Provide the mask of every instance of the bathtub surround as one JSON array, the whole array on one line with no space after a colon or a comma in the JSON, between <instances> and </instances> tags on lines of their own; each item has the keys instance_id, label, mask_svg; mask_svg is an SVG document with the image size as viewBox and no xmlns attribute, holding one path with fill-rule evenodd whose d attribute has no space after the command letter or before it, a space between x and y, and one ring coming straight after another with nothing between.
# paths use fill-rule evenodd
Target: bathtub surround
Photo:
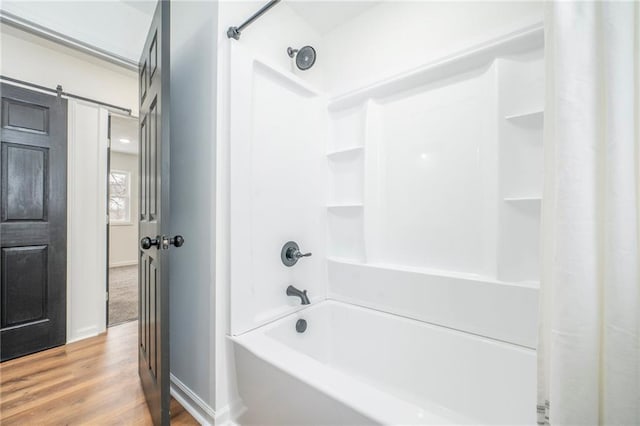
<instances>
[{"instance_id":1,"label":"bathtub surround","mask_svg":"<svg viewBox=\"0 0 640 426\"><path fill-rule=\"evenodd\" d=\"M230 341L234 346L227 376L243 408L239 423L333 424L345 421L383 423L534 423L535 406L538 233L542 186L543 32L541 24L527 26L468 47L417 68L332 97L311 79L284 67L248 43L229 42L228 101L229 126L230 232ZM282 245L293 239L314 255L291 266L282 263ZM431 368L448 374L432 383L450 382L453 386L428 387L434 371L422 371L420 359L430 359ZM282 9L276 8L241 38L246 41ZM291 288L307 289L311 307L303 307ZM298 403L282 405L269 395L286 395ZM323 48L318 46L318 61L310 71L322 70ZM410 385L409 374L423 374L419 387ZM389 354L379 348L379 340L367 336L381 336L389 345ZM276 327L288 338L274 341L270 331ZM472 360L455 358L455 354L484 354ZM509 410L486 409L506 400ZM310 363L306 347L321 357ZM307 321L302 334L298 321ZM320 411L310 402L320 400ZM396 360L391 353L404 354Z\"/></svg>"},{"instance_id":2,"label":"bathtub surround","mask_svg":"<svg viewBox=\"0 0 640 426\"><path fill-rule=\"evenodd\" d=\"M539 424L640 424L640 260L639 245L640 191L640 5L636 2L607 2L601 3L555 2L546 4L547 77L545 123L545 178L543 216L543 264L539 359Z\"/></svg>"},{"instance_id":3,"label":"bathtub surround","mask_svg":"<svg viewBox=\"0 0 640 426\"><path fill-rule=\"evenodd\" d=\"M427 75L413 72L491 43L542 21L540 2L458 3L449 10L450 3L422 2L282 2L252 24L239 40L228 40L226 29L243 21L267 2L261 0L248 2L226 1L193 5L198 18L216 13L217 21L217 89L215 112L208 102L214 99L209 90L174 95L184 101L181 111L190 111L189 99L203 103L197 112L215 118L215 135L194 137L188 119L172 127L183 143L200 144L189 160L215 173L210 185L215 187L214 227L198 213L184 216L197 228L202 222L216 246L198 253L216 261L210 272L215 275L215 286L205 292L200 277L209 274L199 269L177 298L201 313L200 302L210 295L209 323L196 321L199 331L180 336L181 344L203 346L207 328L211 370L204 374L193 374L203 370L202 352L177 354L182 360L176 386L210 422L222 423L242 417L246 420L262 410L244 391L252 389L264 397L273 389L242 380L257 376L244 369L248 351L233 339L232 317L240 315L248 329L261 333L259 326L305 309L297 298L285 296L288 284L307 290L312 305L336 298L352 304L354 291L359 305L417 321L430 321L463 331L455 337L479 334L478 338L516 348L531 354L535 345L536 277L534 269L503 269L498 278L497 239L468 236L490 248L480 262L467 262L470 272L437 270L447 263L385 264L384 256L376 258L372 243L371 222L370 195L373 172L375 125L386 125L387 105L393 105L394 91L401 95L394 105L398 111L416 94L450 84L440 79L452 69L433 67ZM474 120L502 141L492 152L518 159L541 153L542 106L539 73L542 65L541 37L535 36L523 44L516 42L495 62L496 52L480 56L485 66L473 61L474 78L459 78L481 93L494 94L493 117L483 110L483 120ZM524 181L505 175L515 185L495 191L491 202L506 216L500 257L530 262L529 253L535 250L536 213L541 191L525 193L536 181L541 163L534 160ZM306 190L316 198L292 216L278 216L264 225L257 221L230 223L239 219L231 205L241 196L267 203L272 185L292 185L291 203L300 187L309 184ZM191 23L187 31L196 37L173 53L193 58L183 71L185 80L195 78L207 87L206 75L213 76L199 46L208 46L212 25ZM231 190L231 173L265 173L268 168L279 173L295 155L318 156L318 165L295 170L276 182L246 177L251 184L243 191ZM301 391L299 378L291 370L283 376L293 387L278 387L304 405L303 395L321 399L338 412L347 413L335 405L335 398L307 384ZM287 54L287 47L313 46L318 56L313 67L302 72ZM283 243L295 239L304 252L314 253L289 269L279 262ZM239 224L252 234L266 229L278 237L261 249L251 238L232 242ZM415 297L409 292L389 306L384 295L394 295L398 278L409 288L437 288L435 295L425 289L425 296ZM239 291L248 291L253 308L245 306L245 313L234 311L230 297ZM286 279L276 281L268 268L249 277L251 258L255 256ZM475 296L461 294L471 288L492 304L477 307L471 318L466 314ZM249 151L239 164L231 162L232 150L246 147L264 150L264 156ZM389 276L367 285L365 271L381 267ZM294 335L314 340L317 327L309 320L304 334L295 331L296 318L290 325ZM232 91L233 78L251 82L255 94L243 92ZM312 242L297 232L299 220L318 234ZM270 383L270 364L263 360L265 366L252 371L265 374L263 384ZM326 121L320 126L297 126L311 116ZM514 298L502 304L490 295L509 294ZM442 308L430 318L421 317L429 306ZM238 52L249 62L249 67L237 68ZM461 313L461 317L439 315L449 308ZM269 135L270 152L258 136ZM295 352L295 347L283 347L282 356ZM446 283L453 277L458 290L449 289ZM416 157L427 168L429 156L423 160L420 150ZM497 173L497 165L486 162L484 167ZM393 146L390 136L377 147ZM535 368L527 368L526 377L535 377ZM370 418L360 412L357 423ZM232 272L233 261L243 277ZM215 162L206 152L213 146ZM509 239L509 229L521 229ZM425 108L426 96L416 103ZM308 221L310 211L319 222ZM493 78L509 85L496 86ZM192 3L177 3L174 10ZM249 137L238 139L238 130ZM399 35L397 21L405 29ZM451 125L460 127L462 117ZM463 20L465 25L448 25ZM506 313L510 320L499 322ZM518 237L527 241L518 246ZM426 16L433 25L425 26ZM474 329L477 318L482 326Z\"/></svg>"},{"instance_id":4,"label":"bathtub surround","mask_svg":"<svg viewBox=\"0 0 640 426\"><path fill-rule=\"evenodd\" d=\"M532 285L510 285L499 282L452 275L442 271L427 272L423 270L413 270L392 265L363 264L359 262L328 260L329 298L403 316L432 324L436 324L505 342L509 342L535 350L537 338L536 318L538 306L538 288Z\"/></svg>"}]
</instances>

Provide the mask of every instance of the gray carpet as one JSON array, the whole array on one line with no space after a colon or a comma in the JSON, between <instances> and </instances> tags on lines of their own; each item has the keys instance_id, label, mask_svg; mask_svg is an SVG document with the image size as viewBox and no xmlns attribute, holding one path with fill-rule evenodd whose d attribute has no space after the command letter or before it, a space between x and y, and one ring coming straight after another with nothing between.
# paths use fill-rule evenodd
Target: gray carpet
<instances>
[{"instance_id":1,"label":"gray carpet","mask_svg":"<svg viewBox=\"0 0 640 426\"><path fill-rule=\"evenodd\" d=\"M109 326L110 326L137 319L138 315L138 265L119 267L109 269Z\"/></svg>"}]
</instances>

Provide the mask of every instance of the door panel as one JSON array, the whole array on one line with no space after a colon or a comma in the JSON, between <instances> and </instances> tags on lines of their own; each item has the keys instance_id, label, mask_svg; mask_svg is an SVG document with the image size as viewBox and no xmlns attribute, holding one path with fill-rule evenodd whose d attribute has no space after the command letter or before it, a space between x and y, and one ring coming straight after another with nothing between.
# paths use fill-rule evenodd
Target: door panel
<instances>
[{"instance_id":1,"label":"door panel","mask_svg":"<svg viewBox=\"0 0 640 426\"><path fill-rule=\"evenodd\" d=\"M2 311L2 328L11 327L23 323L43 319L46 311L46 289L47 277L45 273L47 266L47 246L29 246L25 247L2 248L2 267L3 273L2 280L3 298Z\"/></svg>"},{"instance_id":2,"label":"door panel","mask_svg":"<svg viewBox=\"0 0 640 426\"><path fill-rule=\"evenodd\" d=\"M67 100L13 86L2 84L2 114L0 161L0 299L0 337L1 341L0 356L3 361L37 351L64 344L66 339L66 195L67 151Z\"/></svg>"},{"instance_id":3,"label":"door panel","mask_svg":"<svg viewBox=\"0 0 640 426\"><path fill-rule=\"evenodd\" d=\"M9 129L15 129L23 131L31 131L37 133L46 134L48 129L48 108L11 99L3 99L3 127Z\"/></svg>"},{"instance_id":4,"label":"door panel","mask_svg":"<svg viewBox=\"0 0 640 426\"><path fill-rule=\"evenodd\" d=\"M26 147L18 145L6 144L3 147L3 158L6 163L3 168L6 172L7 191L6 202L6 207L3 211L3 220L8 221L31 220L45 220L46 204L46 195L45 190L47 183L47 150L42 148Z\"/></svg>"},{"instance_id":5,"label":"door panel","mask_svg":"<svg viewBox=\"0 0 640 426\"><path fill-rule=\"evenodd\" d=\"M169 424L169 322L168 239L162 236L168 235L169 217L169 187L168 183L169 159L169 1L159 1L139 64L140 112L140 212L139 225L140 239L147 237L158 244L145 248L141 242L139 269L139 373L145 395L154 423L165 425Z\"/></svg>"}]
</instances>

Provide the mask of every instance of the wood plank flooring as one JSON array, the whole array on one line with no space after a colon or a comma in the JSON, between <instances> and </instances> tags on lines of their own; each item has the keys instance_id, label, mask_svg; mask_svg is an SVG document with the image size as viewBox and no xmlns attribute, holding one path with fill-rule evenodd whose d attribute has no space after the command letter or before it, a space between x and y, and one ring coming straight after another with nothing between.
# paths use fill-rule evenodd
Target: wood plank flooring
<instances>
[{"instance_id":1,"label":"wood plank flooring","mask_svg":"<svg viewBox=\"0 0 640 426\"><path fill-rule=\"evenodd\" d=\"M137 321L109 328L106 334L2 363L0 367L0 422L3 426L32 424L45 425L78 425L83 424L100 425L105 424L152 425L151 419L139 381L137 369ZM171 423L179 425L198 425L197 421L172 398L171 407Z\"/></svg>"}]
</instances>

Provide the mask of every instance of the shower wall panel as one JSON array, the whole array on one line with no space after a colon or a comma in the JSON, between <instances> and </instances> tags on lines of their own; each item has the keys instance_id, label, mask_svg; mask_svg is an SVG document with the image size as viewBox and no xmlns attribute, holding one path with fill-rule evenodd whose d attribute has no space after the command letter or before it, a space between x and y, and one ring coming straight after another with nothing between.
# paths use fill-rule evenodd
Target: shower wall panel
<instances>
[{"instance_id":1,"label":"shower wall panel","mask_svg":"<svg viewBox=\"0 0 640 426\"><path fill-rule=\"evenodd\" d=\"M538 249L540 204L543 104L543 30L541 24L506 35L414 70L329 100L328 193L338 201L328 206L329 297L519 345L535 348L536 333ZM339 187L336 182L350 183Z\"/></svg>"},{"instance_id":2,"label":"shower wall panel","mask_svg":"<svg viewBox=\"0 0 640 426\"><path fill-rule=\"evenodd\" d=\"M487 240L494 241L496 208L496 136L494 70L493 66L453 81L381 103L380 135L378 148L379 161L372 173L379 173L384 177L379 182L380 210L371 212L379 215L379 259L370 260L393 264L487 275L495 261L495 256L487 247Z\"/></svg>"},{"instance_id":3,"label":"shower wall panel","mask_svg":"<svg viewBox=\"0 0 640 426\"><path fill-rule=\"evenodd\" d=\"M296 77L255 58L240 46L232 46L231 103L231 303L231 328L233 334L239 334L300 308L300 299L285 295L288 284L308 291L309 298L313 301L325 299L326 282L325 237L326 220L325 207L326 163L325 159L326 105L324 98ZM302 250L314 253L311 257L302 259L292 267L284 266L280 258L281 247L289 240L298 242Z\"/></svg>"}]
</instances>

